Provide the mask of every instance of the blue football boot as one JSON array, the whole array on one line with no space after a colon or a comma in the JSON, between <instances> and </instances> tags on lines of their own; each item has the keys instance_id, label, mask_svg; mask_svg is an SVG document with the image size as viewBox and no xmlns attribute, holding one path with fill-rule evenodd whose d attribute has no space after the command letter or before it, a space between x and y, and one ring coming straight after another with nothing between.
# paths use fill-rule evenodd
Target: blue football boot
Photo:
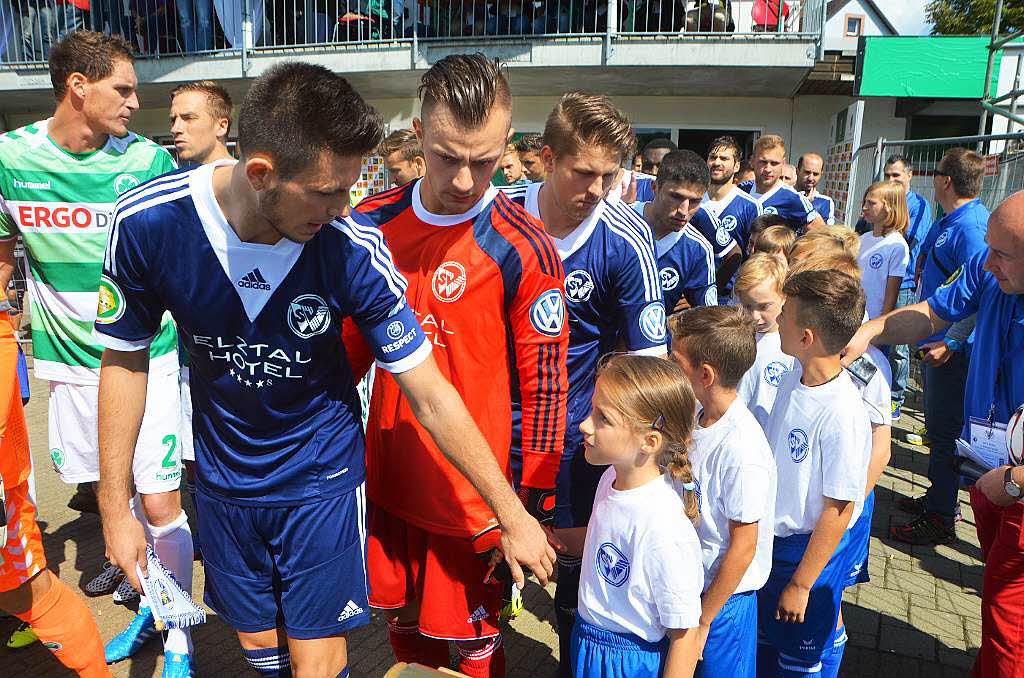
<instances>
[{"instance_id":1,"label":"blue football boot","mask_svg":"<svg viewBox=\"0 0 1024 678\"><path fill-rule=\"evenodd\" d=\"M189 654L180 654L168 651L164 651L164 662L162 674L162 678L194 678L194 673L191 664L191 660Z\"/></svg>"},{"instance_id":2,"label":"blue football boot","mask_svg":"<svg viewBox=\"0 0 1024 678\"><path fill-rule=\"evenodd\" d=\"M156 634L153 615L149 607L140 607L138 613L125 630L113 638L105 647L105 659L108 664L119 662L132 656L152 637Z\"/></svg>"}]
</instances>

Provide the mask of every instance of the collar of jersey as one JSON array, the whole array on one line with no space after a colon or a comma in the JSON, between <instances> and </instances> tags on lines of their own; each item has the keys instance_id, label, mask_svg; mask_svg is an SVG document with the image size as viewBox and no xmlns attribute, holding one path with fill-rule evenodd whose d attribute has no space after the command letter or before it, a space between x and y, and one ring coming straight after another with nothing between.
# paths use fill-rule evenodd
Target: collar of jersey
<instances>
[{"instance_id":1,"label":"collar of jersey","mask_svg":"<svg viewBox=\"0 0 1024 678\"><path fill-rule=\"evenodd\" d=\"M438 226L453 226L472 220L482 212L496 196L499 190L490 185L480 200L464 213L453 215L439 215L431 212L422 204L421 193L422 180L417 180L412 191L412 206L415 216L421 221L428 224Z\"/></svg>"},{"instance_id":2,"label":"collar of jersey","mask_svg":"<svg viewBox=\"0 0 1024 678\"><path fill-rule=\"evenodd\" d=\"M132 142L135 135L129 131L124 137L115 137L109 134L105 143L94 151L83 153L73 152L60 146L49 134L49 126L53 118L49 118L37 124L39 128L37 135L38 143L47 143L57 152L76 161L86 160L109 148L114 148L118 153L123 153Z\"/></svg>"},{"instance_id":3,"label":"collar of jersey","mask_svg":"<svg viewBox=\"0 0 1024 678\"><path fill-rule=\"evenodd\" d=\"M691 226L687 223L683 228L677 231L672 231L659 240L655 241L656 257L660 258L675 246L684 235L684 232Z\"/></svg>"},{"instance_id":4,"label":"collar of jersey","mask_svg":"<svg viewBox=\"0 0 1024 678\"><path fill-rule=\"evenodd\" d=\"M758 201L763 203L766 200L784 187L788 188L789 187L780 180L777 180L775 184L769 189L759 197L757 199ZM756 191L756 181L753 190Z\"/></svg>"},{"instance_id":5,"label":"collar of jersey","mask_svg":"<svg viewBox=\"0 0 1024 678\"><path fill-rule=\"evenodd\" d=\"M560 257L563 261L585 244L589 238L608 205L603 198L595 207L593 211L572 231L563 238L559 239L549 235L556 248ZM528 186L524 204L526 210L537 219L542 221L539 208L539 193L544 183L538 182Z\"/></svg>"},{"instance_id":6,"label":"collar of jersey","mask_svg":"<svg viewBox=\"0 0 1024 678\"><path fill-rule=\"evenodd\" d=\"M703 204L713 204L720 205L719 210L720 212L725 210L737 196L742 193L749 196L736 185L734 184L724 198L720 201L713 201L710 197L709 193L705 192L701 202ZM756 191L756 184L754 188Z\"/></svg>"}]
</instances>

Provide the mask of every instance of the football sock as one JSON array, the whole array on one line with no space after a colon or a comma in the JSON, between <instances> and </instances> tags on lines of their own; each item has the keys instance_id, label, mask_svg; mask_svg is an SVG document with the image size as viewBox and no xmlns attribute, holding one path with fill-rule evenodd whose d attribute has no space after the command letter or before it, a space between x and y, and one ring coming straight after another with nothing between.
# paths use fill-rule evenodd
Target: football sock
<instances>
[{"instance_id":1,"label":"football sock","mask_svg":"<svg viewBox=\"0 0 1024 678\"><path fill-rule=\"evenodd\" d=\"M165 567L172 572L179 586L186 592L191 594L192 585L193 551L192 537L185 512L181 511L178 517L169 524L161 526L146 525L152 535L154 551ZM191 654L191 640L188 633L181 629L168 629L165 639L164 649L181 654Z\"/></svg>"},{"instance_id":2,"label":"football sock","mask_svg":"<svg viewBox=\"0 0 1024 678\"><path fill-rule=\"evenodd\" d=\"M505 653L500 635L485 640L481 646L481 641L463 642L456 642L459 658L458 671L472 678L502 678L505 674Z\"/></svg>"},{"instance_id":3,"label":"football sock","mask_svg":"<svg viewBox=\"0 0 1024 678\"><path fill-rule=\"evenodd\" d=\"M821 674L821 678L838 678L840 667L844 653L848 638L844 624L836 632L834 645L823 653L821 660L822 665Z\"/></svg>"},{"instance_id":4,"label":"football sock","mask_svg":"<svg viewBox=\"0 0 1024 678\"><path fill-rule=\"evenodd\" d=\"M252 650L242 649L243 656L261 678L291 678L292 674L288 646Z\"/></svg>"},{"instance_id":5,"label":"football sock","mask_svg":"<svg viewBox=\"0 0 1024 678\"><path fill-rule=\"evenodd\" d=\"M450 660L448 641L430 638L420 633L418 623L414 622L410 623L391 622L387 622L389 640L397 661L409 663L418 663L432 668L449 667Z\"/></svg>"}]
</instances>

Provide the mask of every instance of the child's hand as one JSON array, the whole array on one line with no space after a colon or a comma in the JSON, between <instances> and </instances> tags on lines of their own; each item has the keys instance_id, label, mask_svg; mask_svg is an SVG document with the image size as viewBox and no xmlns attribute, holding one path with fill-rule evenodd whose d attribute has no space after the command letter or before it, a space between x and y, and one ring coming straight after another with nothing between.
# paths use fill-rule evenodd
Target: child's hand
<instances>
[{"instance_id":1,"label":"child's hand","mask_svg":"<svg viewBox=\"0 0 1024 678\"><path fill-rule=\"evenodd\" d=\"M809 596L809 589L804 588L790 581L780 595L776 612L776 619L789 623L803 623Z\"/></svg>"}]
</instances>

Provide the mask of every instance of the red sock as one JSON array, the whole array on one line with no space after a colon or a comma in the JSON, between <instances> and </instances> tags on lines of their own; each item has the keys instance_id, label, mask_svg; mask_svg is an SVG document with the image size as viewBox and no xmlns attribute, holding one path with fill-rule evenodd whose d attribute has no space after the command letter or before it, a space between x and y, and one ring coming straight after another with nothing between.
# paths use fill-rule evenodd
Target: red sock
<instances>
[{"instance_id":1,"label":"red sock","mask_svg":"<svg viewBox=\"0 0 1024 678\"><path fill-rule=\"evenodd\" d=\"M487 640L482 646L478 640L472 643L456 643L459 655L459 662L458 671L472 678L503 678L505 674L505 654L500 635Z\"/></svg>"},{"instance_id":2,"label":"red sock","mask_svg":"<svg viewBox=\"0 0 1024 678\"><path fill-rule=\"evenodd\" d=\"M448 667L450 663L448 641L428 637L421 634L417 623L411 623L387 622L389 639L391 645L397 661L409 663L417 663L431 668Z\"/></svg>"}]
</instances>

